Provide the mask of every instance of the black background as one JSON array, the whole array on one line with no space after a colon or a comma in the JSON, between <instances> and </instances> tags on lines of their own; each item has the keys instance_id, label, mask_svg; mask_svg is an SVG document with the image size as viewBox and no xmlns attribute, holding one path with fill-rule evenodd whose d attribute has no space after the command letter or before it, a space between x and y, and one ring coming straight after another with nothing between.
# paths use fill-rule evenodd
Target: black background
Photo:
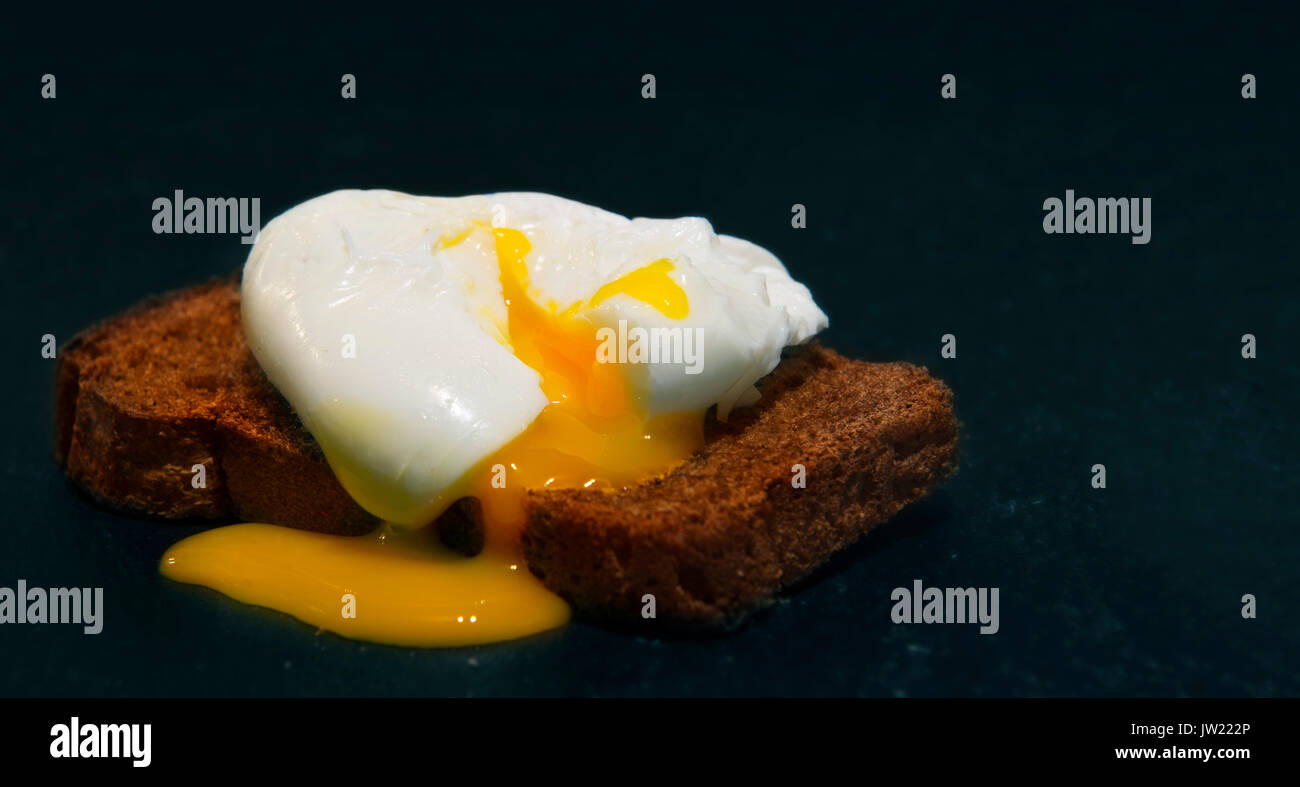
<instances>
[{"instance_id":1,"label":"black background","mask_svg":"<svg viewBox=\"0 0 1300 787\"><path fill-rule=\"evenodd\" d=\"M1001 18L928 6L906 15L869 9L855 17L796 3L775 14L645 5L616 13L488 4L459 11L398 12L381 22L314 10L312 23L225 11L131 23L62 15L12 22L4 34L3 350L5 359L0 585L104 586L105 632L89 638L72 625L0 627L0 695L1293 695L1297 693L1297 373L1296 114L1299 86L1294 23L1246 6L1097 13L1080 9ZM51 362L40 358L40 335L67 337L148 295L234 271L249 251L235 236L153 235L151 201L169 195L262 197L262 223L300 201L340 188L379 187L440 196L520 189L551 192L633 216L697 215L774 251L832 318L823 341L854 357L922 363L954 389L963 431L960 474L729 637L655 640L580 623L524 641L463 650L419 651L353 642L158 576L161 552L200 527L141 521L103 512L66 485L51 456ZM1000 587L1001 632L982 637L973 626L892 625L889 592L918 578L928 585ZM1069 188L1084 196L1151 196L1152 243L1139 247L1123 236L1046 236L1041 202ZM958 75L958 99L939 99L942 73ZM939 358L941 334L957 334L958 359ZM1259 77L1258 100L1239 97L1244 72ZM340 99L341 74L357 75L358 99ZM807 205L808 229L790 228L791 204ZM1090 488L1091 465L1107 464L1108 489ZM1241 359L1240 336L1258 336L1259 358ZM1257 595L1259 619L1241 619L1242 594ZM56 74L58 99L40 99L40 77ZM641 99L641 74L656 75L658 98Z\"/></svg>"}]
</instances>

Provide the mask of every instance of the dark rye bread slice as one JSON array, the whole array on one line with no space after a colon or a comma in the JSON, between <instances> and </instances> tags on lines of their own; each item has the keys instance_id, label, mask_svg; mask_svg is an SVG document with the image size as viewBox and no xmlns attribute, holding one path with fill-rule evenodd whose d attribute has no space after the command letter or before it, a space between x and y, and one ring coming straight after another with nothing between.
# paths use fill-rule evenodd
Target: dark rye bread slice
<instances>
[{"instance_id":1,"label":"dark rye bread slice","mask_svg":"<svg viewBox=\"0 0 1300 787\"><path fill-rule=\"evenodd\" d=\"M70 478L106 506L138 514L171 519L239 519L268 522L331 533L358 534L371 530L378 522L351 500L331 472L318 446L262 372L243 338L238 284L225 279L151 299L76 336L59 350L55 387L56 456ZM204 487L195 488L195 464L204 464Z\"/></svg>"},{"instance_id":2,"label":"dark rye bread slice","mask_svg":"<svg viewBox=\"0 0 1300 787\"><path fill-rule=\"evenodd\" d=\"M709 417L706 449L663 478L620 491L565 490L529 492L523 546L529 567L552 588L584 611L601 617L641 622L642 596L654 593L659 622L713 626L735 622L926 491L954 469L957 428L949 389L914 365L855 362L815 345L793 350L761 385L760 403L734 412L727 424ZM60 350L55 387L56 455L70 478L106 506L154 517L253 520L333 533L365 533L377 523L342 490L314 441L256 364L243 338L237 282L231 278L152 299L77 336ZM439 522L439 533L462 544L476 540L472 520L477 505L459 505ZM805 466L806 488L792 486L793 464ZM192 485L194 464L205 465L206 487Z\"/></svg>"},{"instance_id":3,"label":"dark rye bread slice","mask_svg":"<svg viewBox=\"0 0 1300 787\"><path fill-rule=\"evenodd\" d=\"M725 425L709 418L706 448L665 477L617 493L572 489L528 493L529 524L523 535L526 563L549 587L596 615L616 620L640 622L644 594L654 594L657 615L675 623L728 625L771 600L775 592L802 578L838 551L918 498L955 470L957 429L950 390L921 368L903 363L876 364L853 361L814 344L791 352L759 387L763 396L756 406L735 411ZM794 484L794 465L803 465L804 488Z\"/></svg>"}]
</instances>

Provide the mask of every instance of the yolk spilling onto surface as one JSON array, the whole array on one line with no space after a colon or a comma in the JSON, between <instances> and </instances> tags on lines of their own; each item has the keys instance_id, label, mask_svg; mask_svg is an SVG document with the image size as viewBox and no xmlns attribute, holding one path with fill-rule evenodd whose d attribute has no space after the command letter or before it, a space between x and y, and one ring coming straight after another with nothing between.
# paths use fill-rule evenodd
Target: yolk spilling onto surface
<instances>
[{"instance_id":1,"label":"yolk spilling onto surface","mask_svg":"<svg viewBox=\"0 0 1300 787\"><path fill-rule=\"evenodd\" d=\"M432 647L471 645L518 638L563 625L571 615L564 601L548 591L520 560L490 550L470 559L442 547L428 529L418 531L382 526L378 532L362 536L335 536L252 522L212 529L182 540L163 555L161 573L174 580L211 587L239 601L284 612L310 624L355 639L403 646Z\"/></svg>"},{"instance_id":2,"label":"yolk spilling onto surface","mask_svg":"<svg viewBox=\"0 0 1300 787\"><path fill-rule=\"evenodd\" d=\"M597 361L597 327L583 313L620 294L636 299L674 320L689 315L687 295L669 275L674 265L667 259L656 260L601 287L590 299L560 309L552 303L542 307L529 291L528 238L516 229L491 228L508 320L507 337L515 356L538 372L549 403L529 427L457 484L480 502L486 543L481 554L469 559L444 549L428 527L418 532L383 526L374 534L356 537L331 536L264 524L244 524L210 530L177 543L164 555L160 570L173 580L209 586L241 601L286 612L306 622L351 638L408 646L458 646L510 639L558 627L569 619L569 608L528 571L519 551L519 534L526 521L525 490L575 487L616 489L664 473L702 447L704 412L650 417L632 392L631 376L646 370ZM434 250L449 248L489 227L477 221L467 229L438 240Z\"/></svg>"}]
</instances>

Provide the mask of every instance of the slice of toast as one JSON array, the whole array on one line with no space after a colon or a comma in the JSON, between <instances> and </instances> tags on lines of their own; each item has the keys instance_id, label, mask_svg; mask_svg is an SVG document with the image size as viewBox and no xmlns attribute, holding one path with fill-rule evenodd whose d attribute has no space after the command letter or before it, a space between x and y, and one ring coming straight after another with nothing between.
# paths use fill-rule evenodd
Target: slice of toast
<instances>
[{"instance_id":1,"label":"slice of toast","mask_svg":"<svg viewBox=\"0 0 1300 787\"><path fill-rule=\"evenodd\" d=\"M775 372L760 383L760 403L734 412L727 424L708 417L706 448L665 477L619 491L581 490L530 491L522 546L529 566L549 587L591 615L640 622L644 595L654 595L658 622L715 626L734 623L954 471L957 428L950 389L914 365L858 363L813 344L790 351ZM242 332L237 281L230 278L155 298L75 336L60 350L55 383L56 456L70 479L108 507L153 517L252 520L338 534L365 533L378 523L341 488L311 437L253 359ZM459 505L438 523L440 533L462 544L474 542L473 505Z\"/></svg>"},{"instance_id":2,"label":"slice of toast","mask_svg":"<svg viewBox=\"0 0 1300 787\"><path fill-rule=\"evenodd\" d=\"M70 478L108 507L143 515L173 519L199 518L262 521L329 533L358 534L371 530L378 522L353 502L331 472L318 446L262 372L243 338L238 285L234 280L222 280L151 299L74 337L59 350L55 387L56 456Z\"/></svg>"}]
</instances>

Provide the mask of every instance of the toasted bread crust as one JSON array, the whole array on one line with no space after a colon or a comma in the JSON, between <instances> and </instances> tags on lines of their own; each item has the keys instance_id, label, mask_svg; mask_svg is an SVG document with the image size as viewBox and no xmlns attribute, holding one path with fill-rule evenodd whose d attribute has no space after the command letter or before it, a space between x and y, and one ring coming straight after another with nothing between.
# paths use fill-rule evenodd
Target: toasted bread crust
<instances>
[{"instance_id":1,"label":"toasted bread crust","mask_svg":"<svg viewBox=\"0 0 1300 787\"><path fill-rule=\"evenodd\" d=\"M531 491L527 496L528 522L521 537L528 565L548 586L591 615L640 622L644 594L655 595L657 620L675 625L731 625L929 489L954 469L957 428L949 389L916 366L853 362L825 348L811 346L793 351L763 383L760 403L735 412L725 425L709 417L706 449L663 478L620 491L579 490ZM70 478L106 506L156 518L250 519L340 535L366 532L378 523L346 496L314 441L260 370L243 337L237 282L225 279L150 300L77 336L60 351L55 384L56 456ZM447 537L473 543L476 535L464 525L471 507L458 506L438 528ZM794 464L804 465L806 488L792 485ZM194 464L205 465L206 486L192 485Z\"/></svg>"}]
</instances>

